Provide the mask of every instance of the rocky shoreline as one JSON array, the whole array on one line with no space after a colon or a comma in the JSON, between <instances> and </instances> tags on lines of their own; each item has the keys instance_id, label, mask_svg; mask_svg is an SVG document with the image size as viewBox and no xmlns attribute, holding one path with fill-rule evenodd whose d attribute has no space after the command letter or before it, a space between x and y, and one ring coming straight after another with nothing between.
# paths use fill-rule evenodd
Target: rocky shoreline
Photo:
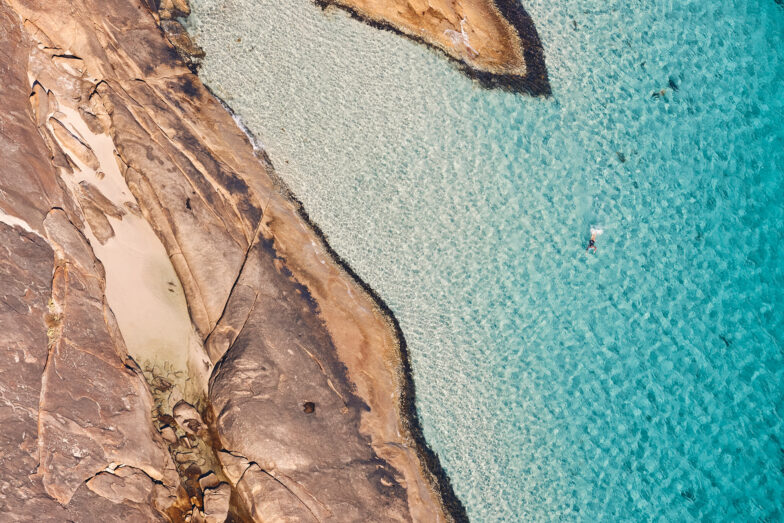
<instances>
[{"instance_id":1,"label":"rocky shoreline","mask_svg":"<svg viewBox=\"0 0 784 523\"><path fill-rule=\"evenodd\" d=\"M532 19L518 0L439 0L424 3L413 0L395 0L391 2L378 2L374 0L313 0L315 4L323 9L335 7L346 11L353 17L373 27L393 32L439 51L465 74L476 81L483 87L546 97L551 94L543 47ZM477 27L471 27L472 18L477 18ZM484 46L495 47L489 51L485 54ZM484 16L468 17L479 12Z\"/></svg>"},{"instance_id":2,"label":"rocky shoreline","mask_svg":"<svg viewBox=\"0 0 784 523\"><path fill-rule=\"evenodd\" d=\"M322 242L326 251L337 265L368 294L374 304L385 317L394 333L400 354L400 379L402 383L400 394L399 408L405 425L410 432L415 444L417 453L425 466L426 474L440 496L446 514L457 523L469 521L465 508L454 492L450 479L444 470L437 455L429 446L424 436L416 406L416 391L410 359L404 334L394 313L376 291L356 273L347 261L331 248L326 236L318 225L312 221L301 201L291 192L283 181L276 177L276 181L285 193L287 198L296 204L298 213ZM171 37L169 31L163 27L164 33L192 71L197 75L200 60L205 56L200 47L191 40L183 41ZM253 145L257 156L272 173L275 167L251 130L244 126L230 105L205 84L205 88L216 98L238 123ZM190 9L185 10L181 8L177 16L186 17L190 14ZM180 0L184 7L188 7L187 0ZM166 20L169 14L165 12L161 19ZM181 30L177 29L174 34L179 35ZM184 42L180 46L177 42Z\"/></svg>"},{"instance_id":3,"label":"rocky shoreline","mask_svg":"<svg viewBox=\"0 0 784 523\"><path fill-rule=\"evenodd\" d=\"M318 226L311 221L301 202L291 193L290 197L297 202L301 216L322 240L331 257L349 276L355 280L372 299L381 312L386 316L390 327L394 331L400 353L400 378L402 382L400 393L399 408L403 422L413 438L419 459L424 463L426 474L439 495L445 513L456 523L468 522L469 518L462 502L455 494L449 477L443 469L438 456L430 447L425 439L416 406L416 391L410 359L404 334L394 313L372 287L359 277L347 262L329 246L326 237Z\"/></svg>"},{"instance_id":4,"label":"rocky shoreline","mask_svg":"<svg viewBox=\"0 0 784 523\"><path fill-rule=\"evenodd\" d=\"M321 229L310 217L302 202L289 190L284 181L277 178L276 181L289 199L296 204L299 217L306 222L313 232L323 243L324 248L331 258L372 300L374 304L385 318L394 334L400 355L399 378L401 382L399 408L403 422L411 434L416 447L416 451L426 468L426 474L435 489L439 494L446 514L456 523L468 522L469 518L462 502L455 494L449 477L441 465L439 457L430 447L425 438L416 406L416 389L405 336L393 311L373 288L357 274L348 262L331 247L326 236ZM217 99L235 120L254 146L256 155L270 171L274 172L273 163L264 150L257 145L259 141L250 129L245 126L228 103L215 93L205 83L205 88Z\"/></svg>"},{"instance_id":5,"label":"rocky shoreline","mask_svg":"<svg viewBox=\"0 0 784 523\"><path fill-rule=\"evenodd\" d=\"M438 456L430 447L425 439L416 406L416 389L405 336L392 310L374 289L356 273L348 262L335 251L331 247L326 236L318 225L312 221L301 201L291 192L283 181L277 177L276 181L289 199L296 204L298 214L322 242L325 249L333 261L357 284L364 290L387 321L390 329L394 331L400 358L399 378L402 383L400 390L399 409L404 424L412 436L420 460L424 463L426 476L438 493L445 513L452 522L459 523L468 522L469 518L462 502L455 494L449 477L443 469ZM243 125L234 111L228 103L215 93L205 83L205 88L216 98L238 123L256 149L256 156L273 172L274 166L264 150L256 144L260 143L251 130ZM201 56L196 56L193 63L197 63Z\"/></svg>"},{"instance_id":6,"label":"rocky shoreline","mask_svg":"<svg viewBox=\"0 0 784 523\"><path fill-rule=\"evenodd\" d=\"M424 442L414 404L414 389L404 340L392 313L329 247L321 233L225 109L192 73L200 52L174 18L188 14L184 0L117 0L108 14L99 0L53 0L44 7L26 0L0 1L0 67L6 80L6 94L0 102L0 147L8 167L0 182L0 289L0 336L4 365L0 367L0 420L6 429L0 441L0 511L15 520L232 521L440 521L468 519L437 459Z\"/></svg>"}]
</instances>

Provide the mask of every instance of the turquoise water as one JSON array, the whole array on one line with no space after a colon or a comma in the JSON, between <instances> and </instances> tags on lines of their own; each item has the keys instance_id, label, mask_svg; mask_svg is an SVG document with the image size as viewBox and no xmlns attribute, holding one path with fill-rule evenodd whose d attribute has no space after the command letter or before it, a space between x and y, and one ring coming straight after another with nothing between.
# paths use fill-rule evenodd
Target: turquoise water
<instances>
[{"instance_id":1,"label":"turquoise water","mask_svg":"<svg viewBox=\"0 0 784 523\"><path fill-rule=\"evenodd\" d=\"M526 4L545 46L554 96L542 99L479 89L436 54L391 33L375 30L334 11L323 12L306 0L192 0L191 29L208 54L201 76L254 130L278 169L337 249L392 307L409 342L423 427L473 521L784 521L784 32L784 9L772 0L703 1L531 0ZM604 227L595 256L584 251L591 224Z\"/></svg>"}]
</instances>

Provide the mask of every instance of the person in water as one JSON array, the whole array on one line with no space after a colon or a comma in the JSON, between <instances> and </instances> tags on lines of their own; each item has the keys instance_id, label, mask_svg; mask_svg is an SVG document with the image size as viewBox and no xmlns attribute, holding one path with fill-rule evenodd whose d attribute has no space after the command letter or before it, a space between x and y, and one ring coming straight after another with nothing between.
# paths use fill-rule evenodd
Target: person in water
<instances>
[{"instance_id":1,"label":"person in water","mask_svg":"<svg viewBox=\"0 0 784 523\"><path fill-rule=\"evenodd\" d=\"M590 251L591 250L595 253L597 250L595 243L597 235L596 231L592 229L591 231L591 235L586 251Z\"/></svg>"}]
</instances>

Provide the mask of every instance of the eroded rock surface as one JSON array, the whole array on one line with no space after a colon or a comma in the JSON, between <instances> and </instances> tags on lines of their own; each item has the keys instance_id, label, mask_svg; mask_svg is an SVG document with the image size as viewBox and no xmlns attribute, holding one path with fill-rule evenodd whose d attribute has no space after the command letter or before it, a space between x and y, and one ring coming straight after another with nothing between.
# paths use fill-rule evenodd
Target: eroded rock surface
<instances>
[{"instance_id":1,"label":"eroded rock surface","mask_svg":"<svg viewBox=\"0 0 784 523\"><path fill-rule=\"evenodd\" d=\"M179 480L169 455L150 423L151 396L139 370L130 362L112 313L104 303L103 270L97 260L88 256L91 250L87 241L68 219L64 211L55 208L45 219L44 225L50 244L55 248L55 263L50 307L54 316L50 321L48 360L42 378L38 419L40 473L47 492L63 504L67 504L82 483L112 464L124 464L143 471L151 478L175 486Z\"/></svg>"},{"instance_id":2,"label":"eroded rock surface","mask_svg":"<svg viewBox=\"0 0 784 523\"><path fill-rule=\"evenodd\" d=\"M51 148L55 138L39 129L47 119L31 107L31 94L46 95L42 90L31 85L27 74L30 51L37 43L30 39L21 18L4 3L0 3L0 63L4 85L0 114L0 149L6 167L0 182L0 349L3 353L0 368L0 422L4 428L0 437L0 519L11 521L167 520L164 512L171 506L155 508L162 487L175 501L179 480L171 464L170 456L149 423L150 395L142 376L127 359L124 343L104 302L103 270L79 229L85 227L79 208L59 177L71 169L59 150ZM110 466L125 465L143 479L133 496L120 499L104 496L86 485ZM36 109L48 112L54 106L46 97L38 100Z\"/></svg>"},{"instance_id":3,"label":"eroded rock surface","mask_svg":"<svg viewBox=\"0 0 784 523\"><path fill-rule=\"evenodd\" d=\"M336 261L289 194L228 113L194 76L158 26L161 20L187 13L181 0L162 2L166 14L154 12L156 1L114 0L108 10L103 0L1 0L0 5L0 75L5 83L0 105L0 148L5 168L0 185L0 364L0 465L0 513L12 520L137 521L166 520L245 521L441 521L465 516L434 461L425 462L413 420L400 404L409 392L396 332L380 306Z\"/></svg>"}]
</instances>

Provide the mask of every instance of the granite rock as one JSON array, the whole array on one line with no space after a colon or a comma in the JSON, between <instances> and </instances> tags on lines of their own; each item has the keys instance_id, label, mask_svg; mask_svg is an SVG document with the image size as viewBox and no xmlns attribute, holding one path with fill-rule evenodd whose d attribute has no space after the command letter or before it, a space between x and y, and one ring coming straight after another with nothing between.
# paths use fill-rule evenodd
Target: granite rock
<instances>
[{"instance_id":1,"label":"granite rock","mask_svg":"<svg viewBox=\"0 0 784 523\"><path fill-rule=\"evenodd\" d=\"M230 499L232 490L228 483L221 483L213 487L204 489L204 516L207 523L222 523L227 520L230 506Z\"/></svg>"},{"instance_id":2,"label":"granite rock","mask_svg":"<svg viewBox=\"0 0 784 523\"><path fill-rule=\"evenodd\" d=\"M306 521L443 521L462 514L444 509L450 490L422 457L422 443L411 429L416 420L400 404L406 386L401 349L389 316L336 259L274 172L222 105L201 84L160 29L156 5L138 0L115 0L109 10L100 0L7 0L0 4L0 75L5 83L0 105L0 145L5 169L0 181L0 345L0 421L5 427L0 439L0 511L13 520L142 521L194 518ZM177 275L155 300L184 299L194 335L187 349L201 353L186 369L190 391L178 389L129 355L131 332L120 330L118 303L108 300L106 251L135 218L150 226ZM219 484L198 481L211 471ZM180 1L171 1L172 10L184 12Z\"/></svg>"},{"instance_id":3,"label":"granite rock","mask_svg":"<svg viewBox=\"0 0 784 523\"><path fill-rule=\"evenodd\" d=\"M459 64L461 69L487 87L496 87L538 95L549 95L551 91L545 64L543 48L532 20L518 0L315 0L322 7L336 6L373 25L390 29L434 47Z\"/></svg>"},{"instance_id":4,"label":"granite rock","mask_svg":"<svg viewBox=\"0 0 784 523\"><path fill-rule=\"evenodd\" d=\"M191 405L186 402L181 400L173 408L172 414L178 425L187 433L192 434L196 434L205 429L199 412Z\"/></svg>"}]
</instances>

